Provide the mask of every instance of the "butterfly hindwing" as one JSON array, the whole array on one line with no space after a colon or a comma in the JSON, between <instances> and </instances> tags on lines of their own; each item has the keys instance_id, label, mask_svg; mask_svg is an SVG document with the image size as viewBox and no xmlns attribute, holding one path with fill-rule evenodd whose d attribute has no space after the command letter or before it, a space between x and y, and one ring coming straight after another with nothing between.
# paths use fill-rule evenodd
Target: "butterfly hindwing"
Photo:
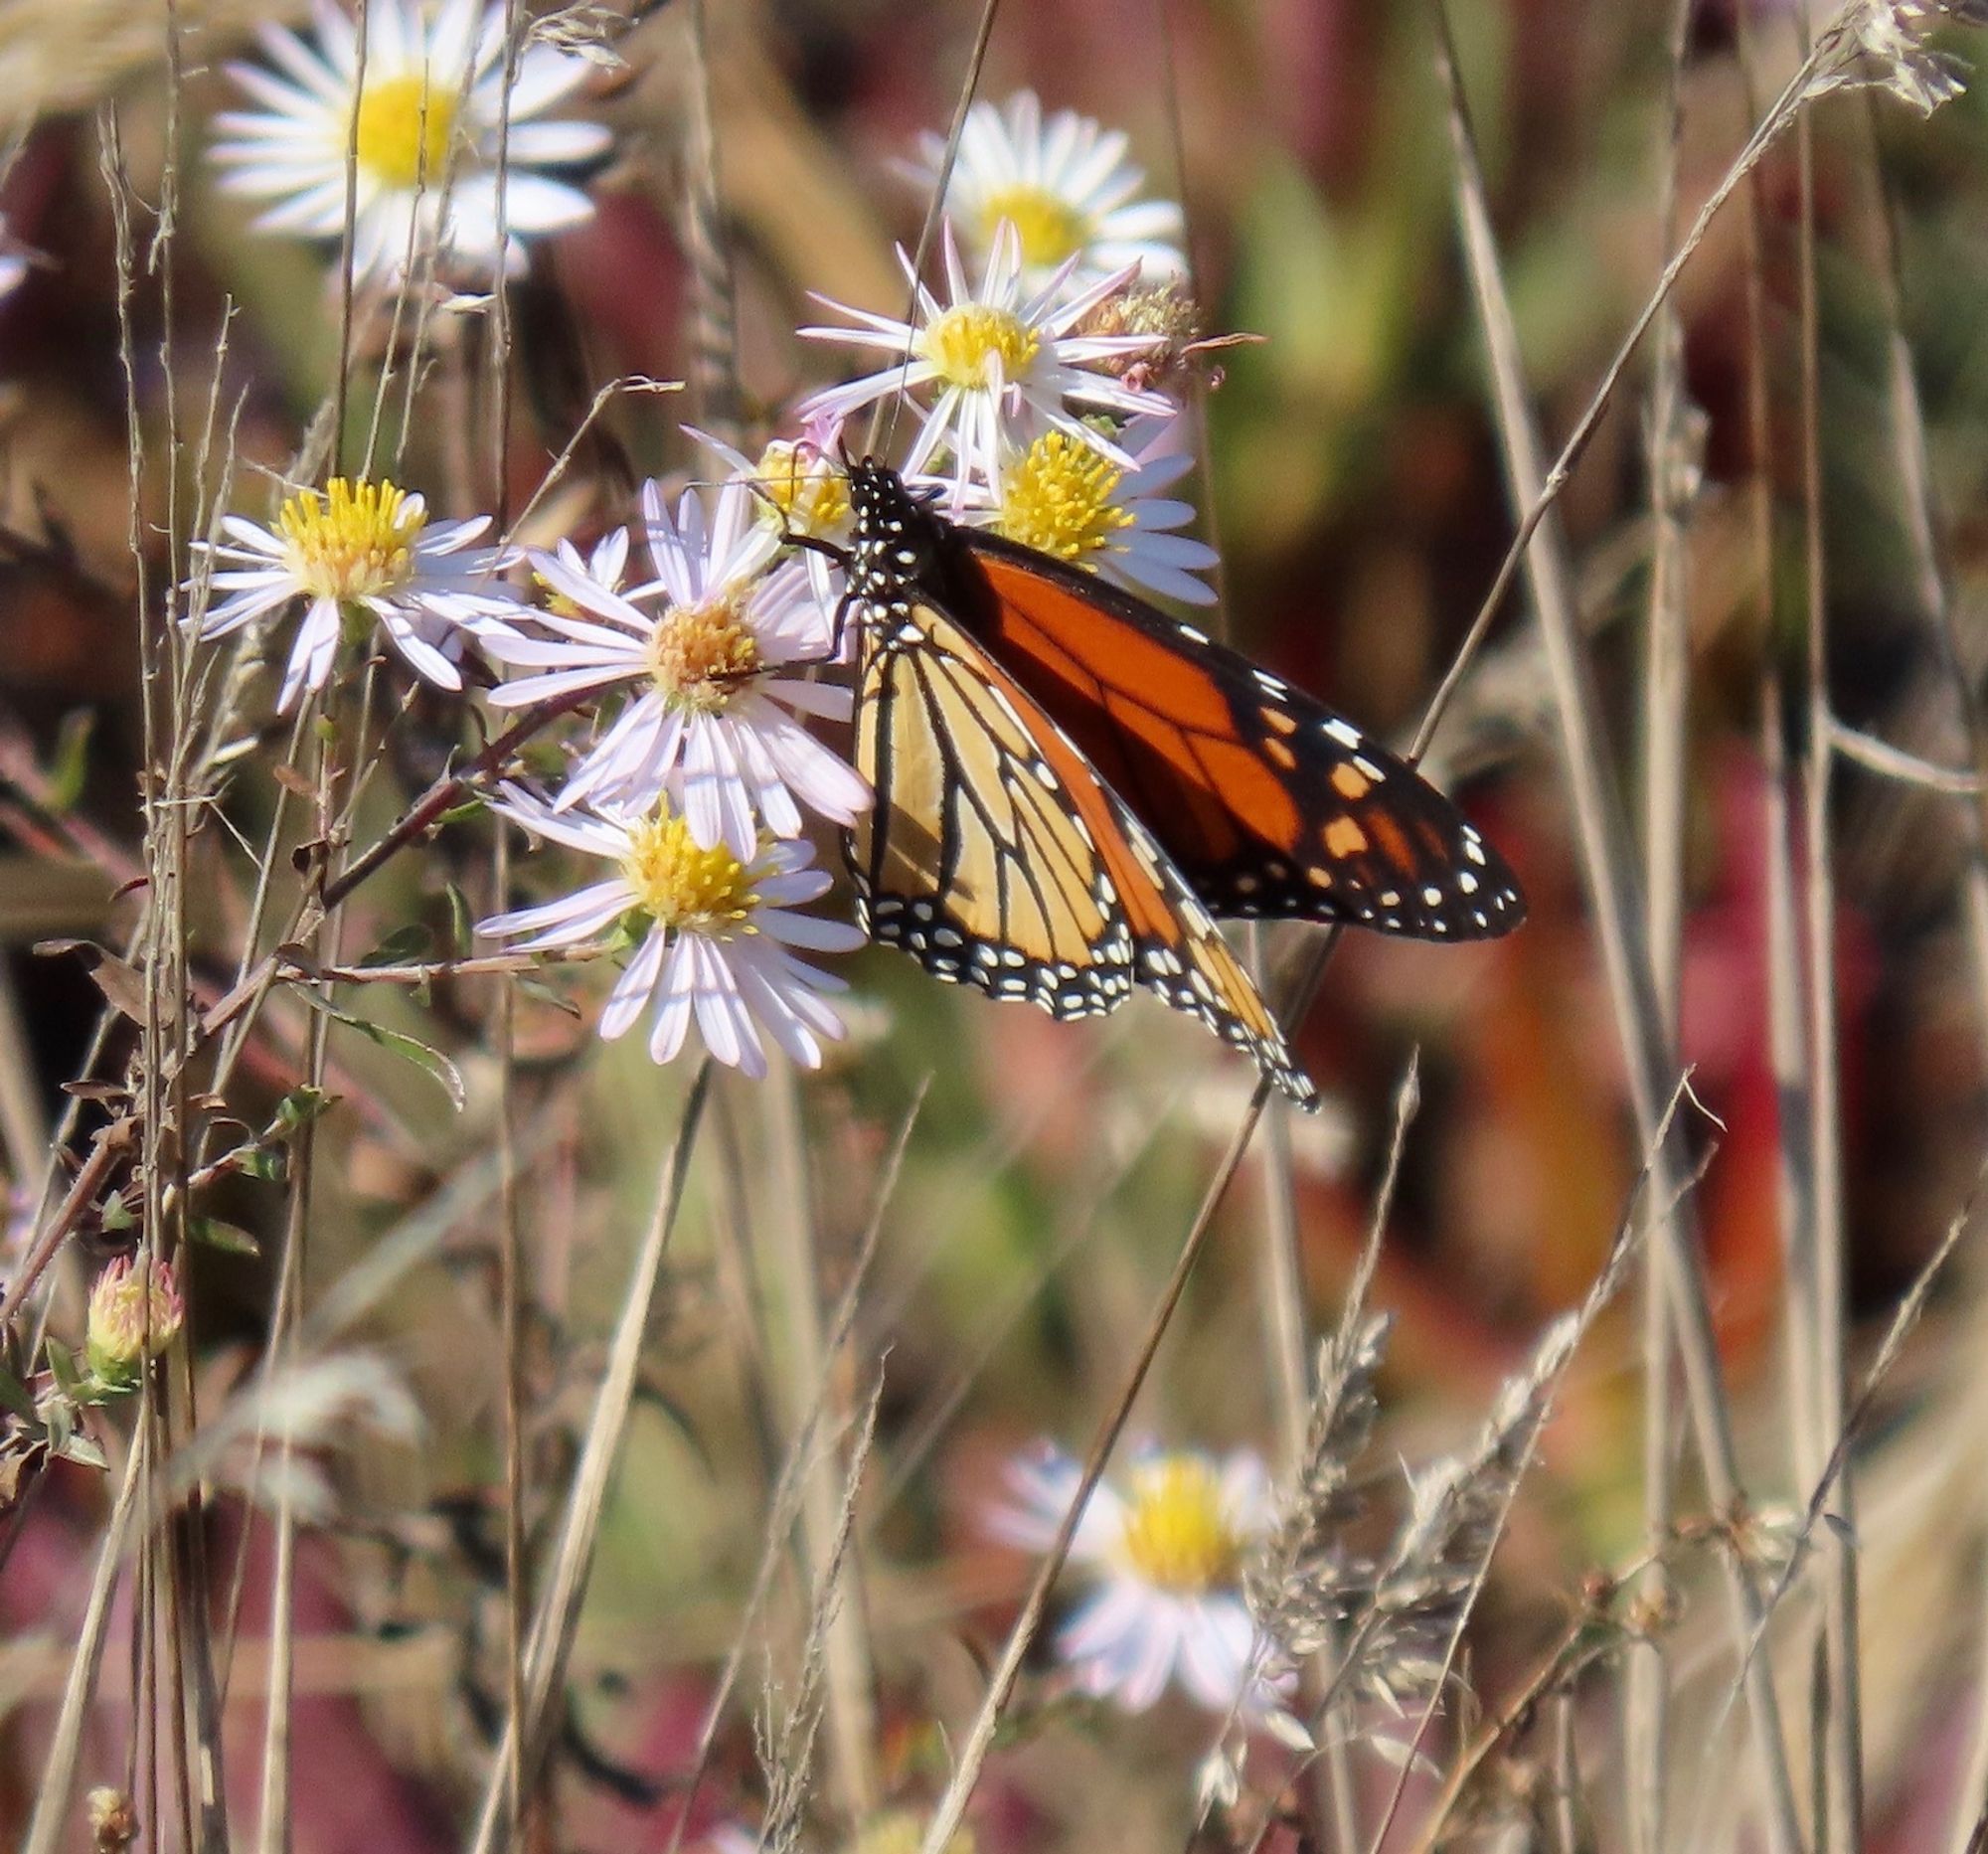
<instances>
[{"instance_id":1,"label":"butterfly hindwing","mask_svg":"<svg viewBox=\"0 0 1988 1854\"><path fill-rule=\"evenodd\" d=\"M873 812L851 833L849 853L862 923L875 940L908 949L938 977L977 985L997 997L1026 999L1065 1019L1112 1009L1132 988L1133 947L1115 892L1084 826L1018 720L967 658L944 644L939 615L922 606L907 609L889 634L874 639L867 624L861 654L857 762L876 790Z\"/></svg>"},{"instance_id":2,"label":"butterfly hindwing","mask_svg":"<svg viewBox=\"0 0 1988 1854\"><path fill-rule=\"evenodd\" d=\"M1418 937L1465 939L1503 934L1523 919L1523 902L1509 868L1456 807L1414 770L1332 710L1201 632L1086 573L980 531L959 530L948 563L947 595L965 623L1069 735L1103 780L1145 821L1190 888L1217 915L1339 920Z\"/></svg>"},{"instance_id":3,"label":"butterfly hindwing","mask_svg":"<svg viewBox=\"0 0 1988 1854\"><path fill-rule=\"evenodd\" d=\"M1093 776L1068 736L947 613L928 601L902 598L864 611L857 761L877 789L873 818L852 835L850 853L863 919L874 938L909 949L941 978L976 984L998 997L1027 998L1063 1018L1114 1009L1136 980L1246 1051L1282 1092L1309 1105L1316 1097L1257 992L1199 901L1128 806Z\"/></svg>"}]
</instances>

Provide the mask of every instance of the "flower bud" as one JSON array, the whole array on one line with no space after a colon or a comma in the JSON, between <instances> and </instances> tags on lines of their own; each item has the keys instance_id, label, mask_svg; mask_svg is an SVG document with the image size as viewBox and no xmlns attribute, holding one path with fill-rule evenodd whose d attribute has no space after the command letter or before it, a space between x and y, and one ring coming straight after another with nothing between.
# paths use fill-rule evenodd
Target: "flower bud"
<instances>
[{"instance_id":1,"label":"flower bud","mask_svg":"<svg viewBox=\"0 0 1988 1854\"><path fill-rule=\"evenodd\" d=\"M86 1335L86 1358L89 1369L105 1386L134 1386L143 1363L161 1354L183 1324L184 1305L166 1262L142 1255L115 1259L98 1275L89 1296Z\"/></svg>"}]
</instances>

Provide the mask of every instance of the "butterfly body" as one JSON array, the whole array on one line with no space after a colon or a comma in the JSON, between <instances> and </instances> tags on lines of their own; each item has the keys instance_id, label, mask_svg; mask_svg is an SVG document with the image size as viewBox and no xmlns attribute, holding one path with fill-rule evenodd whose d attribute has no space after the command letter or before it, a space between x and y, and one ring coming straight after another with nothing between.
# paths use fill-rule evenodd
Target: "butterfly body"
<instances>
[{"instance_id":1,"label":"butterfly body","mask_svg":"<svg viewBox=\"0 0 1988 1854\"><path fill-rule=\"evenodd\" d=\"M1316 1094L1213 922L1214 914L1341 921L1434 938L1486 937L1517 925L1524 907L1505 865L1448 801L1350 723L1202 633L1076 568L942 517L885 466L868 459L849 468L856 529L848 580L859 639L858 762L877 790L876 809L848 841L862 922L875 939L908 949L938 976L1072 1017L1106 1012L1142 984L1248 1052L1279 1089L1309 1105Z\"/></svg>"}]
</instances>

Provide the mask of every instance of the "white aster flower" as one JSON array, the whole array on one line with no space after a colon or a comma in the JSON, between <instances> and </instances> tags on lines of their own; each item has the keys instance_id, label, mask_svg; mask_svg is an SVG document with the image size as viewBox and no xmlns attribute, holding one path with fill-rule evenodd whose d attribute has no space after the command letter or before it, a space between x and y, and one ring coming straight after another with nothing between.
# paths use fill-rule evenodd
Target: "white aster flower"
<instances>
[{"instance_id":1,"label":"white aster flower","mask_svg":"<svg viewBox=\"0 0 1988 1854\"><path fill-rule=\"evenodd\" d=\"M1192 456L1168 447L1167 425L1142 420L1122 434L1138 461L1126 471L1091 447L1077 444L1062 431L1047 431L1022 450L1008 452L994 490L971 485L964 519L1051 556L1087 569L1135 592L1151 592L1201 606L1214 603L1214 592L1196 576L1218 564L1216 551L1199 541L1174 532L1195 519L1192 505L1160 494L1192 469Z\"/></svg>"},{"instance_id":2,"label":"white aster flower","mask_svg":"<svg viewBox=\"0 0 1988 1854\"><path fill-rule=\"evenodd\" d=\"M576 768L558 800L562 810L578 804L646 808L667 788L675 793L699 846L725 845L741 860L752 856L761 823L777 837L794 837L802 828L801 804L840 823L851 823L870 805L870 789L854 769L806 731L796 713L847 722L853 705L849 691L779 673L784 666L822 662L830 647L832 618L814 596L806 573L791 562L768 569L779 539L755 519L756 498L742 481L720 487L707 531L705 505L695 491L684 494L673 520L653 481L642 494L648 544L660 579L626 592L578 568L576 556L534 552L536 572L568 608L535 612L536 635L511 629L482 637L492 657L532 672L493 691L492 702L509 708L576 691L632 686L632 699Z\"/></svg>"},{"instance_id":3,"label":"white aster flower","mask_svg":"<svg viewBox=\"0 0 1988 1854\"><path fill-rule=\"evenodd\" d=\"M1128 419L1144 414L1166 416L1175 410L1170 400L1095 370L1096 364L1152 351L1156 339L1143 335L1084 335L1074 332L1094 307L1130 281L1132 270L1122 270L1074 293L1067 288L1070 263L1034 292L1024 289L1019 236L1010 222L997 229L978 287L969 286L949 220L941 238L948 302L943 306L912 272L908 253L898 253L915 296L914 321L904 322L818 297L825 305L863 325L857 328L804 327L802 337L855 344L890 357L882 370L812 396L798 409L804 421L838 423L863 407L903 391L936 390L904 465L906 474L916 473L943 450L950 453L956 504L963 504L968 481L995 482L1005 442L1025 444L1043 429L1060 429L1128 468L1133 459L1074 409Z\"/></svg>"},{"instance_id":4,"label":"white aster flower","mask_svg":"<svg viewBox=\"0 0 1988 1854\"><path fill-rule=\"evenodd\" d=\"M309 601L291 650L277 707L287 713L302 692L320 690L329 679L347 616L359 623L370 614L416 675L442 688L459 691L465 626L486 637L507 634L506 616L524 614L514 594L490 576L504 565L503 550L470 546L490 527L490 517L430 524L422 497L386 482L333 478L324 492L302 489L284 500L273 531L234 514L222 519L223 542L193 544L214 562L212 586L222 602L181 622L202 640L224 636L302 598Z\"/></svg>"},{"instance_id":5,"label":"white aster flower","mask_svg":"<svg viewBox=\"0 0 1988 1854\"><path fill-rule=\"evenodd\" d=\"M584 557L571 540L562 537L555 543L555 558L571 573L583 576L610 591L621 591L625 580L630 550L630 536L627 528L618 526L607 531Z\"/></svg>"},{"instance_id":6,"label":"white aster flower","mask_svg":"<svg viewBox=\"0 0 1988 1854\"><path fill-rule=\"evenodd\" d=\"M823 1039L840 1040L845 1027L819 994L845 989L845 981L808 963L789 949L826 953L853 952L866 938L855 925L794 912L828 892L831 877L812 865L813 848L805 843L762 841L743 860L724 847L700 848L683 817L665 804L645 815L559 811L521 787L506 785L496 807L532 834L617 864L616 874L558 900L486 920L477 930L487 936L515 939L521 951L584 944L632 918L640 942L610 993L598 1026L603 1039L617 1039L653 1010L648 1049L657 1064L671 1061L683 1047L693 1017L712 1057L757 1079L767 1072L763 1029L796 1064L820 1067Z\"/></svg>"},{"instance_id":7,"label":"white aster flower","mask_svg":"<svg viewBox=\"0 0 1988 1854\"><path fill-rule=\"evenodd\" d=\"M727 467L728 480L743 483L755 498L757 519L778 541L787 542L798 536L844 547L854 534L846 471L812 438L770 440L755 459L711 434L684 425L684 431L715 453ZM845 579L843 570L833 559L811 548L800 550L817 600L831 616L839 609Z\"/></svg>"},{"instance_id":8,"label":"white aster flower","mask_svg":"<svg viewBox=\"0 0 1988 1854\"><path fill-rule=\"evenodd\" d=\"M499 143L503 141L504 263L515 272L526 257L522 240L582 223L593 210L584 192L547 172L598 157L611 139L601 124L541 118L587 80L588 64L544 43L527 44L518 59L505 130L505 6L501 0L370 0L362 85L358 36L353 18L329 0L314 0L314 42L273 24L260 28L259 41L271 67L231 63L228 74L263 108L220 114L213 156L229 189L273 202L255 222L266 229L336 240L345 227L348 150L356 140L355 274L389 282L431 253L449 256L469 272L488 277L499 263Z\"/></svg>"},{"instance_id":9,"label":"white aster flower","mask_svg":"<svg viewBox=\"0 0 1988 1854\"><path fill-rule=\"evenodd\" d=\"M1139 1713L1151 1708L1174 1678L1199 1705L1226 1717L1239 1702L1245 1713L1260 1714L1275 1706L1275 1685L1261 1676L1257 1638L1242 1590L1242 1560L1270 1522L1270 1496L1264 1464L1249 1451L1237 1451L1221 1462L1194 1451L1148 1451L1133 1461L1120 1488L1101 1482L1080 1515L1070 1558L1095 1578L1097 1588L1059 1629L1056 1648L1081 1691ZM1006 1543L1037 1552L1049 1547L1082 1479L1077 1462L1046 1444L1012 1461L1008 1480L1018 1503L993 1510L989 1528Z\"/></svg>"},{"instance_id":10,"label":"white aster flower","mask_svg":"<svg viewBox=\"0 0 1988 1854\"><path fill-rule=\"evenodd\" d=\"M1003 220L1017 229L1025 277L1038 284L1075 259L1069 278L1079 287L1132 265L1153 282L1184 271L1182 211L1174 201L1138 199L1146 179L1142 170L1126 159L1127 136L1069 110L1058 110L1045 121L1036 93L1024 89L999 107L988 101L975 102L966 118L945 201L974 251L988 253ZM916 178L928 188L936 185L943 158L944 136L921 135Z\"/></svg>"}]
</instances>

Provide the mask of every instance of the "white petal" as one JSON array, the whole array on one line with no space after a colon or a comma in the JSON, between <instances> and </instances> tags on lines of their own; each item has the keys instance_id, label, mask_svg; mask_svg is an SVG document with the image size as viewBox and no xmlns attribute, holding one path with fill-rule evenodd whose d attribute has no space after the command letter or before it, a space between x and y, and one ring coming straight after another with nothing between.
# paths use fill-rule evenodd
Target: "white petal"
<instances>
[{"instance_id":1,"label":"white petal","mask_svg":"<svg viewBox=\"0 0 1988 1854\"><path fill-rule=\"evenodd\" d=\"M1254 1630L1242 1601L1232 1597L1213 1597L1183 1606L1180 1639L1180 1668L1183 1685L1208 1710L1224 1714L1239 1699L1253 1652Z\"/></svg>"},{"instance_id":2,"label":"white petal","mask_svg":"<svg viewBox=\"0 0 1988 1854\"><path fill-rule=\"evenodd\" d=\"M683 934L673 942L662 986L662 1002L658 1005L649 1043L650 1059L659 1064L668 1064L681 1050L692 1018L695 977L694 953L697 942L695 936ZM652 937L661 941L660 932Z\"/></svg>"},{"instance_id":3,"label":"white petal","mask_svg":"<svg viewBox=\"0 0 1988 1854\"><path fill-rule=\"evenodd\" d=\"M618 978L603 1009L599 1024L599 1033L603 1040L618 1040L638 1021L656 989L658 976L669 941L669 935L660 927L652 927L635 956Z\"/></svg>"}]
</instances>

